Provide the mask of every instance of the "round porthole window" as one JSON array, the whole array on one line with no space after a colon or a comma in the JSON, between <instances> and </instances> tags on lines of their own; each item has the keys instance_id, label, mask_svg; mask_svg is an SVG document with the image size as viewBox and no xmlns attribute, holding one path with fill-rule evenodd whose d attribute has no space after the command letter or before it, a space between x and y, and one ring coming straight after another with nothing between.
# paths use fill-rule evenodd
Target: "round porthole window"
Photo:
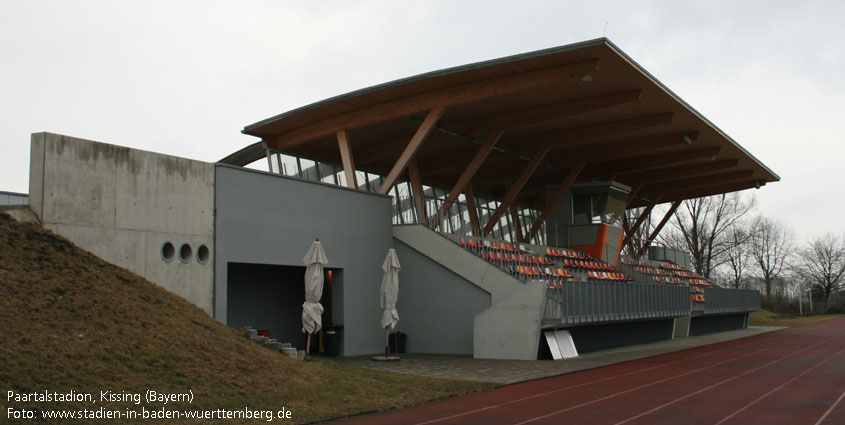
<instances>
[{"instance_id":1,"label":"round porthole window","mask_svg":"<svg viewBox=\"0 0 845 425\"><path fill-rule=\"evenodd\" d=\"M209 248L205 245L203 244L198 248L197 253L197 261L201 264L206 264L208 261L210 256L210 252Z\"/></svg>"},{"instance_id":2,"label":"round porthole window","mask_svg":"<svg viewBox=\"0 0 845 425\"><path fill-rule=\"evenodd\" d=\"M175 255L175 249L174 245L170 242L165 242L162 246L161 250L161 254L162 258L165 262L170 262L174 259Z\"/></svg>"},{"instance_id":3,"label":"round porthole window","mask_svg":"<svg viewBox=\"0 0 845 425\"><path fill-rule=\"evenodd\" d=\"M192 256L193 252L191 246L186 243L181 246L179 256L180 254L180 259L183 263L187 263L191 261Z\"/></svg>"}]
</instances>

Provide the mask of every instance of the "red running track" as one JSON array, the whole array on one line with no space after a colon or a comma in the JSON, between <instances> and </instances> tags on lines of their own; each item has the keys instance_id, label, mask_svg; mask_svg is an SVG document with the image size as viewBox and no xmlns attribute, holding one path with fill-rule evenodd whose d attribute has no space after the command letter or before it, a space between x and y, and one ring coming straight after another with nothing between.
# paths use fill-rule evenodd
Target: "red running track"
<instances>
[{"instance_id":1,"label":"red running track","mask_svg":"<svg viewBox=\"0 0 845 425\"><path fill-rule=\"evenodd\" d=\"M795 328L565 375L501 387L490 391L386 413L358 417L342 422L348 424L621 424L685 425L778 424L845 425L845 319L837 319L803 327Z\"/></svg>"}]
</instances>

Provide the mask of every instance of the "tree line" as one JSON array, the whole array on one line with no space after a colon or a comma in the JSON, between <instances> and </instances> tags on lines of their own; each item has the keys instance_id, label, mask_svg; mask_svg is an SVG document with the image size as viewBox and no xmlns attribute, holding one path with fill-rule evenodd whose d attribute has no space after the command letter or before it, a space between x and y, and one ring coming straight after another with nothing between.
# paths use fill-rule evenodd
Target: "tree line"
<instances>
[{"instance_id":1,"label":"tree line","mask_svg":"<svg viewBox=\"0 0 845 425\"><path fill-rule=\"evenodd\" d=\"M798 241L795 232L788 226L776 218L767 216L757 211L754 196L735 192L711 197L685 200L671 212L668 223L660 232L655 243L677 250L689 252L692 269L710 281L724 287L741 288L759 287L768 300L775 296L786 297L797 295L796 291L812 290L816 300L830 300L831 295L842 289L845 278L845 236L828 232L814 237L805 242ZM642 246L651 228L667 214L667 209L654 209L635 234L634 242L625 247L628 255L645 254ZM644 209L630 210L626 222L632 224Z\"/></svg>"}]
</instances>

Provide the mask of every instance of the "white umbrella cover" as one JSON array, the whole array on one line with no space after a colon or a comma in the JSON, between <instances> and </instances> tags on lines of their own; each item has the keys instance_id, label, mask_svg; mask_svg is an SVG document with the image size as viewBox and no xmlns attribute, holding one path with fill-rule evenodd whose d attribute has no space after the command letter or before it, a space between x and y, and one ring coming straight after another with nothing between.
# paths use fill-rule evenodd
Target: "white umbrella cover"
<instances>
[{"instance_id":1,"label":"white umbrella cover","mask_svg":"<svg viewBox=\"0 0 845 425\"><path fill-rule=\"evenodd\" d=\"M321 329L321 316L324 310L322 305L319 302L322 295L323 287L323 266L328 262L324 251L319 241L315 241L311 246L303 261L307 267L304 280L305 290L305 301L303 305L302 321L303 325L302 331L309 334L315 333Z\"/></svg>"},{"instance_id":2,"label":"white umbrella cover","mask_svg":"<svg viewBox=\"0 0 845 425\"><path fill-rule=\"evenodd\" d=\"M380 296L380 307L384 310L380 324L382 328L388 328L393 329L399 321L398 311L395 306L398 296L398 274L401 267L394 249L390 249L386 257L382 266L384 273L381 285Z\"/></svg>"}]
</instances>

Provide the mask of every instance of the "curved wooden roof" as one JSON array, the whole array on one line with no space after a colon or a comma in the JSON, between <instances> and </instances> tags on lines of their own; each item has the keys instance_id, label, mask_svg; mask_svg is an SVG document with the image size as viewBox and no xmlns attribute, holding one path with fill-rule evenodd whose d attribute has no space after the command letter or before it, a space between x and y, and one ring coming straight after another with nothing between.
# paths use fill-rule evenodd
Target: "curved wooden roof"
<instances>
[{"instance_id":1,"label":"curved wooden roof","mask_svg":"<svg viewBox=\"0 0 845 425\"><path fill-rule=\"evenodd\" d=\"M475 194L540 207L544 206L544 186L581 181L613 179L632 187L638 197L628 206L632 207L712 195L763 186L780 178L722 131L669 90L606 38L447 69L378 85L305 106L244 127L243 133L262 138L260 142L232 154L222 161L242 165L262 157L264 146L302 157L343 164L342 152L348 154L347 163L355 162L353 168L387 176L390 185L410 166L418 169L422 184L461 191L470 181Z\"/></svg>"}]
</instances>

